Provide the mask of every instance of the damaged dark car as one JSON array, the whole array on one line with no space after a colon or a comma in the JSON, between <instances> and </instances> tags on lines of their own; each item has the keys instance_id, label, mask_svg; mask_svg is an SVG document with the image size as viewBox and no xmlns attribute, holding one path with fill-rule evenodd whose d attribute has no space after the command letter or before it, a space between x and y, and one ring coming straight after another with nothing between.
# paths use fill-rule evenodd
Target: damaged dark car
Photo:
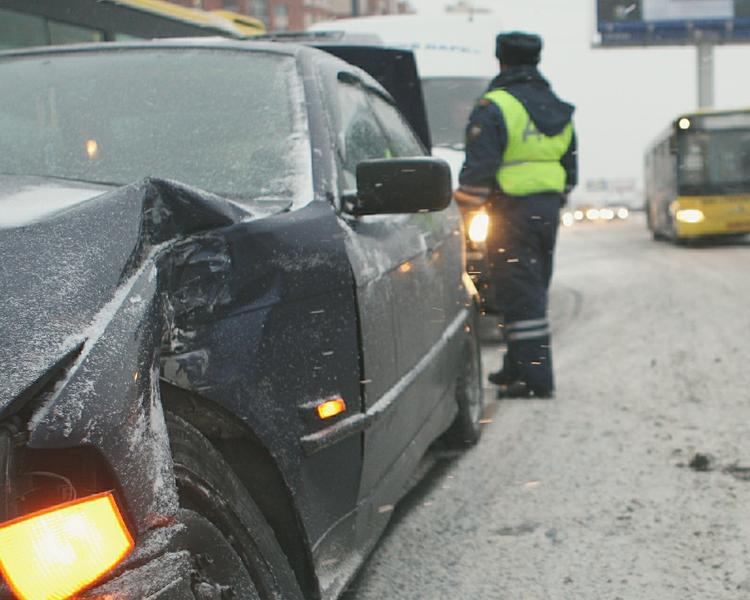
<instances>
[{"instance_id":1,"label":"damaged dark car","mask_svg":"<svg viewBox=\"0 0 750 600\"><path fill-rule=\"evenodd\" d=\"M430 156L382 86L358 67L311 47L275 43L185 40L25 50L0 54L0 371L0 598L239 599L337 598L372 548L428 447L439 439L461 447L478 440L483 403L476 323L479 299L464 269L460 215L451 200L448 165Z\"/></svg>"}]
</instances>

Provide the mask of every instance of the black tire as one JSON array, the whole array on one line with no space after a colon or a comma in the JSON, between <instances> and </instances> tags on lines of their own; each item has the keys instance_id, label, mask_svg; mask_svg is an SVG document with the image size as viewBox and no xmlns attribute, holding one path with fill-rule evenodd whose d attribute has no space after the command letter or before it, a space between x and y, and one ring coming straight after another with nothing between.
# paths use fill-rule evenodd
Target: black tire
<instances>
[{"instance_id":1,"label":"black tire","mask_svg":"<svg viewBox=\"0 0 750 600\"><path fill-rule=\"evenodd\" d=\"M455 448L467 447L476 444L481 436L481 421L484 411L484 395L481 360L481 349L479 341L477 324L478 316L473 319L473 326L464 340L464 353L465 359L462 370L456 381L455 396L458 407L458 412L454 421L451 426L446 432L443 439L448 446Z\"/></svg>"},{"instance_id":2,"label":"black tire","mask_svg":"<svg viewBox=\"0 0 750 600\"><path fill-rule=\"evenodd\" d=\"M200 432L175 414L165 413L181 507L180 520L187 525L177 541L180 547L189 551L193 561L193 593L198 600L217 600L230 597L245 600L303 600L303 596L293 571L271 528L244 486L218 451Z\"/></svg>"}]
</instances>

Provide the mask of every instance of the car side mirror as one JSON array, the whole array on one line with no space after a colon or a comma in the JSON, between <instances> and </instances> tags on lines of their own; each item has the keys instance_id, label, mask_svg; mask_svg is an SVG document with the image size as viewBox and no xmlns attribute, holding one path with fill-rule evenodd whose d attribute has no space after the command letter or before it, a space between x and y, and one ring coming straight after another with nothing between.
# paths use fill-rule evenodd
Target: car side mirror
<instances>
[{"instance_id":1,"label":"car side mirror","mask_svg":"<svg viewBox=\"0 0 750 600\"><path fill-rule=\"evenodd\" d=\"M359 163L356 170L357 192L344 197L343 207L346 212L356 216L441 211L449 205L452 195L451 173L448 163L440 159L428 157L416 158L378 159L365 160Z\"/></svg>"}]
</instances>

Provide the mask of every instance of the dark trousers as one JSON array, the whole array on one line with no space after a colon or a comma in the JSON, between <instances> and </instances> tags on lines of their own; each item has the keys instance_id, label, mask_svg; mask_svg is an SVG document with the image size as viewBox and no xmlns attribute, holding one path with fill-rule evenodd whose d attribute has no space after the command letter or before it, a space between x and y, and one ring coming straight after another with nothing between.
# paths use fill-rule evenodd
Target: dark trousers
<instances>
[{"instance_id":1,"label":"dark trousers","mask_svg":"<svg viewBox=\"0 0 750 600\"><path fill-rule=\"evenodd\" d=\"M495 285L497 307L504 316L504 331L508 346L503 365L503 373L507 379L524 381L536 394L550 393L554 387L549 324L547 319L548 291L553 269L553 258L559 222L559 212L563 198L560 194L547 193L519 198L497 197L490 201L491 231L487 243L489 270Z\"/></svg>"}]
</instances>

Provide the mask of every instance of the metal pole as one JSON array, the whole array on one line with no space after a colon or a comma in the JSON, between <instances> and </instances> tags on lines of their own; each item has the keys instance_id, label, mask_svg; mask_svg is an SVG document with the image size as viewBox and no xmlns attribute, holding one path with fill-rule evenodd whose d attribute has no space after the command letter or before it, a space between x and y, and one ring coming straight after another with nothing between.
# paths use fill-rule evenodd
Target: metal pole
<instances>
[{"instance_id":1,"label":"metal pole","mask_svg":"<svg viewBox=\"0 0 750 600\"><path fill-rule=\"evenodd\" d=\"M701 43L697 45L696 63L697 69L697 92L698 108L701 109L713 107L714 101L714 48L712 44L708 43Z\"/></svg>"},{"instance_id":2,"label":"metal pole","mask_svg":"<svg viewBox=\"0 0 750 600\"><path fill-rule=\"evenodd\" d=\"M352 16L359 16L360 13L359 8L359 0L352 0Z\"/></svg>"}]
</instances>

